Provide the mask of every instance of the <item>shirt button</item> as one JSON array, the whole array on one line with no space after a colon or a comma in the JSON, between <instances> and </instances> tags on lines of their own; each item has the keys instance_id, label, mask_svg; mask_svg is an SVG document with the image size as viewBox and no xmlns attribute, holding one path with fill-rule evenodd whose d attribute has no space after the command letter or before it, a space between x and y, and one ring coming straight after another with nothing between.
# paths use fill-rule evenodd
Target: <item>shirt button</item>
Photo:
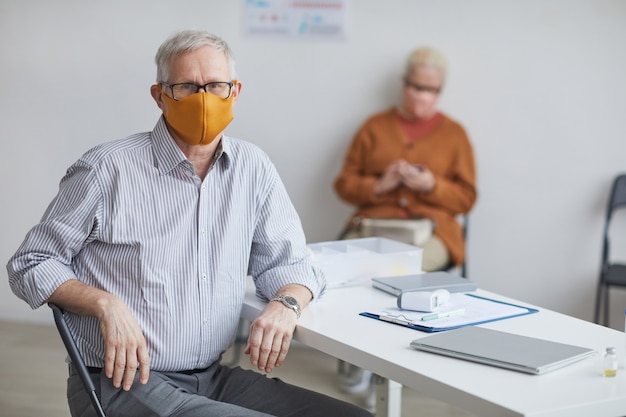
<instances>
[{"instance_id":1,"label":"shirt button","mask_svg":"<svg viewBox=\"0 0 626 417\"><path fill-rule=\"evenodd\" d=\"M207 275L205 274L203 274L202 277L203 280L207 280Z\"/></svg>"}]
</instances>

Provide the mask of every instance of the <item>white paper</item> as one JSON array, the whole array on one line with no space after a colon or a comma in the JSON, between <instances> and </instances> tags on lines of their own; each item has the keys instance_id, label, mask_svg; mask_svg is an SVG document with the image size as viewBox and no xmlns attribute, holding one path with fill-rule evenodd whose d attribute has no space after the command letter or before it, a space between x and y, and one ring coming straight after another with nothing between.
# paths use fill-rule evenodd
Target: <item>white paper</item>
<instances>
[{"instance_id":1,"label":"white paper","mask_svg":"<svg viewBox=\"0 0 626 417\"><path fill-rule=\"evenodd\" d=\"M463 293L452 293L448 302L440 307L437 311L442 312L464 309L464 312L450 317L444 317L423 322L422 317L433 314L428 312L419 312L401 309L394 307L373 311L368 311L368 313L380 316L381 320L399 323L400 324L409 324L433 329L442 328L456 327L494 320L528 313L532 309L500 302Z\"/></svg>"}]
</instances>

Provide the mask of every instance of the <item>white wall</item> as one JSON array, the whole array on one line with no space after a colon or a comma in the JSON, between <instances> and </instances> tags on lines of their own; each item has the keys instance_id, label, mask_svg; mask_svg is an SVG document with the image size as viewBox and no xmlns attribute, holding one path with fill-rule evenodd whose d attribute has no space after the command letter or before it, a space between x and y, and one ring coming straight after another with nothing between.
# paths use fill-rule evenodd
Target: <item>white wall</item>
<instances>
[{"instance_id":1,"label":"white wall","mask_svg":"<svg viewBox=\"0 0 626 417\"><path fill-rule=\"evenodd\" d=\"M301 216L309 242L332 240L352 209L337 199L331 186L352 135L367 115L394 104L399 92L399 78L404 57L414 47L427 44L440 48L450 58L451 72L441 103L442 109L465 125L475 145L479 177L479 200L471 216L469 244L469 275L483 288L590 320L599 263L601 230L610 181L617 172L626 171L626 78L626 2L605 0L485 1L351 0L348 13L349 35L345 42L262 41L242 37L242 1L193 0L159 1L4 0L0 2L0 82L0 181L3 198L0 208L0 259L5 263L44 211L68 165L93 145L152 128L159 114L148 93L156 71L152 59L159 44L174 31L183 28L205 28L224 37L234 49L244 90L228 133L257 143L273 158ZM0 282L0 320L49 320L47 308L34 313L10 292L4 270ZM626 294L616 293L613 305L621 327Z\"/></svg>"}]
</instances>

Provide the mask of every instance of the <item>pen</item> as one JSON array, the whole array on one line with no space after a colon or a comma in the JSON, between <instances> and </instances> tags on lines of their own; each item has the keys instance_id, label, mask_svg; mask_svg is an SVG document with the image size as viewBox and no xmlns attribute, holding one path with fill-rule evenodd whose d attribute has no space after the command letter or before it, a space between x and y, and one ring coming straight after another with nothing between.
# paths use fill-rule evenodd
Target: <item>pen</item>
<instances>
[{"instance_id":1,"label":"pen","mask_svg":"<svg viewBox=\"0 0 626 417\"><path fill-rule=\"evenodd\" d=\"M414 324L411 320L401 319L397 317L392 316L380 315L379 318L381 320L393 323L404 325L412 325Z\"/></svg>"},{"instance_id":2,"label":"pen","mask_svg":"<svg viewBox=\"0 0 626 417\"><path fill-rule=\"evenodd\" d=\"M428 321L446 317L448 317L461 314L465 312L465 309L456 309L458 310L453 310L445 312L436 313L423 316L421 319L423 321Z\"/></svg>"}]
</instances>

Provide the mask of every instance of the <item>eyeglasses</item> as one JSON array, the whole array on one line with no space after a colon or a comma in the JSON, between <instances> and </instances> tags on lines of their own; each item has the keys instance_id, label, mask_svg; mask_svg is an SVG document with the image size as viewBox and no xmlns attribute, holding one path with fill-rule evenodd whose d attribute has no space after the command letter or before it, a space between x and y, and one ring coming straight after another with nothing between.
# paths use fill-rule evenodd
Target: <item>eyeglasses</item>
<instances>
[{"instance_id":1,"label":"eyeglasses","mask_svg":"<svg viewBox=\"0 0 626 417\"><path fill-rule=\"evenodd\" d=\"M229 82L210 82L203 85L200 85L192 83L180 83L170 84L163 82L161 84L170 89L174 100L180 100L198 92L202 89L207 92L225 99L229 98L232 93L232 89L236 81L231 81Z\"/></svg>"},{"instance_id":2,"label":"eyeglasses","mask_svg":"<svg viewBox=\"0 0 626 417\"><path fill-rule=\"evenodd\" d=\"M441 90L441 87L424 86L424 85L415 84L405 79L404 82L405 87L410 88L417 92L428 92L434 94L439 94Z\"/></svg>"}]
</instances>

